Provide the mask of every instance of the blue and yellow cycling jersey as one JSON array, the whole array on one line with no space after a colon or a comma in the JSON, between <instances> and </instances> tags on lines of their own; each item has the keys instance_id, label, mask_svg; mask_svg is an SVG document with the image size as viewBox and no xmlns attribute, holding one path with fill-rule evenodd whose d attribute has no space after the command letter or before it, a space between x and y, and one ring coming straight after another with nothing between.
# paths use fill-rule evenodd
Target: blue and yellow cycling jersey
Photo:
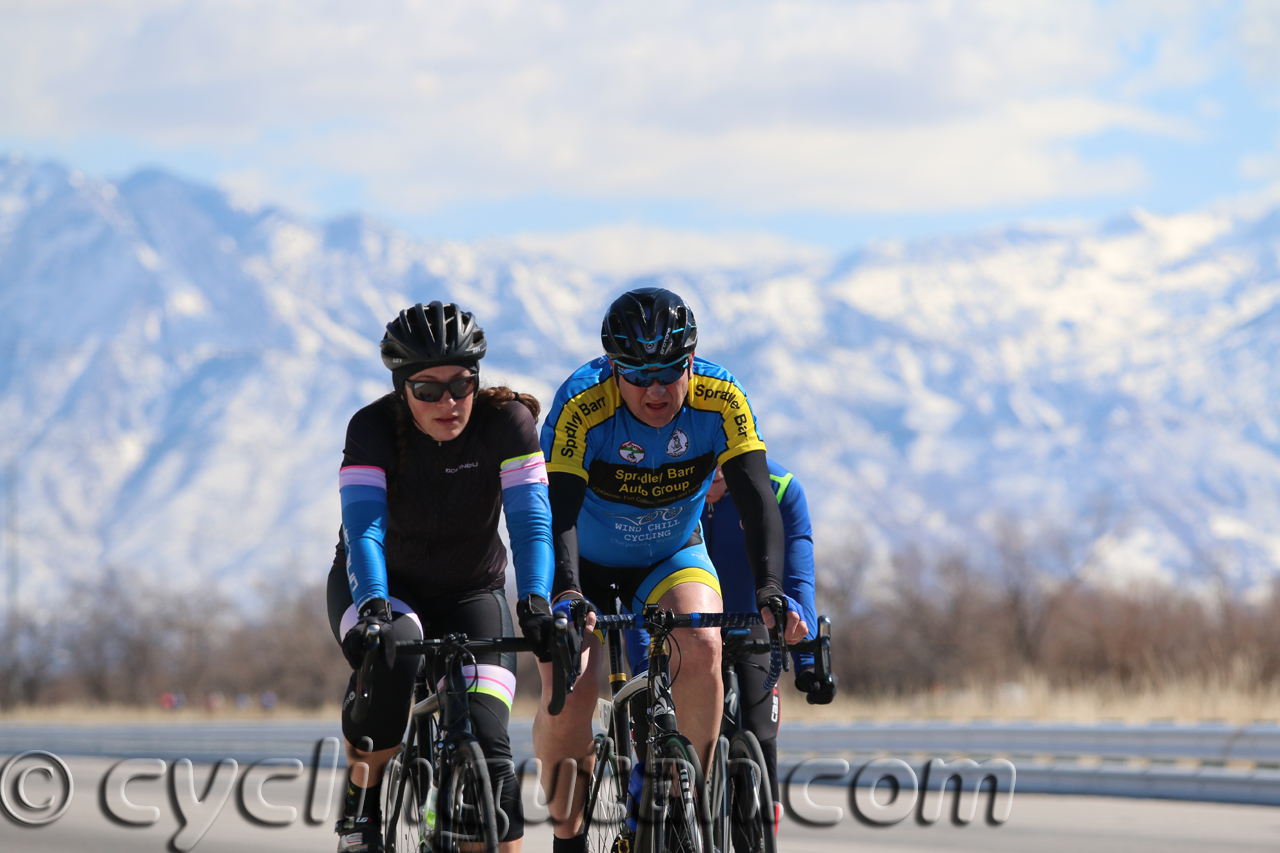
<instances>
[{"instance_id":1,"label":"blue and yellow cycling jersey","mask_svg":"<svg viewBox=\"0 0 1280 853\"><path fill-rule=\"evenodd\" d=\"M750 451L766 449L746 394L727 369L695 357L687 398L675 418L663 428L650 427L631 415L622 400L607 357L599 357L575 371L557 392L540 433L548 473L566 472L586 479L588 487L577 525L579 555L602 565L633 567L654 565L679 551L696 531L704 499L716 465Z\"/></svg>"}]
</instances>

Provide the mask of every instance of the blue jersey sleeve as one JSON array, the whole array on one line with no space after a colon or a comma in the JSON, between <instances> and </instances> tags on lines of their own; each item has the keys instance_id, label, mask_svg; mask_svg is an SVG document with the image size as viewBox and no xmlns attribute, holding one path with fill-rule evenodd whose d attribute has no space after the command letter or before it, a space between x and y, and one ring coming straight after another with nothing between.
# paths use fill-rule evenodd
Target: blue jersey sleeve
<instances>
[{"instance_id":1,"label":"blue jersey sleeve","mask_svg":"<svg viewBox=\"0 0 1280 853\"><path fill-rule=\"evenodd\" d=\"M802 486L789 472L780 477L771 471L783 519L786 546L783 581L784 592L800 604L802 615L808 629L807 640L816 637L817 623L815 600L815 571L813 553L812 527ZM813 653L793 654L793 661L797 668L814 665Z\"/></svg>"},{"instance_id":2,"label":"blue jersey sleeve","mask_svg":"<svg viewBox=\"0 0 1280 853\"><path fill-rule=\"evenodd\" d=\"M503 506L513 557L518 599L535 593L550 601L554 564L551 527L551 514L546 469L542 452L503 460L501 468Z\"/></svg>"},{"instance_id":3,"label":"blue jersey sleeve","mask_svg":"<svg viewBox=\"0 0 1280 853\"><path fill-rule=\"evenodd\" d=\"M376 598L389 599L384 547L388 518L386 475L383 469L370 466L352 465L343 467L340 472L339 483L342 508L342 534L347 557L347 578L353 601L358 609L369 600Z\"/></svg>"}]
</instances>

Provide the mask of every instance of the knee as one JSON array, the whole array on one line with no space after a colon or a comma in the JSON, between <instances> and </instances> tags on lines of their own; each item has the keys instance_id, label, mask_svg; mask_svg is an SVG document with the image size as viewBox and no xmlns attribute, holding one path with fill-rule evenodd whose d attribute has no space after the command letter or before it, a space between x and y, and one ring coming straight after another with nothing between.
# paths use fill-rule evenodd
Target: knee
<instances>
[{"instance_id":1,"label":"knee","mask_svg":"<svg viewBox=\"0 0 1280 853\"><path fill-rule=\"evenodd\" d=\"M584 672L576 684L573 692L566 697L566 707L570 708L579 713L584 713L588 716L594 713L597 706L598 683L594 673Z\"/></svg>"},{"instance_id":2,"label":"knee","mask_svg":"<svg viewBox=\"0 0 1280 853\"><path fill-rule=\"evenodd\" d=\"M695 629L687 632L685 636L676 637L683 666L692 666L702 669L711 669L718 672L721 661L722 642L720 632L715 629Z\"/></svg>"}]
</instances>

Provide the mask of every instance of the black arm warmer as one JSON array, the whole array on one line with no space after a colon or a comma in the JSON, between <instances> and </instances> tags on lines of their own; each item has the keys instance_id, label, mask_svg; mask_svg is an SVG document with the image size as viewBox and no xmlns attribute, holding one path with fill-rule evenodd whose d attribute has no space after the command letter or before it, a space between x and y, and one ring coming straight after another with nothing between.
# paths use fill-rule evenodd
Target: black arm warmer
<instances>
[{"instance_id":1,"label":"black arm warmer","mask_svg":"<svg viewBox=\"0 0 1280 853\"><path fill-rule=\"evenodd\" d=\"M569 590L580 592L577 520L585 498L588 481L576 475L560 472L553 472L548 474L548 486L552 517L552 534L555 558L552 592L552 601L558 595Z\"/></svg>"},{"instance_id":2,"label":"black arm warmer","mask_svg":"<svg viewBox=\"0 0 1280 853\"><path fill-rule=\"evenodd\" d=\"M754 574L757 590L770 586L781 590L785 553L785 531L779 507L771 486L765 451L756 450L741 454L725 462L722 467L726 484L742 519L748 559Z\"/></svg>"}]
</instances>

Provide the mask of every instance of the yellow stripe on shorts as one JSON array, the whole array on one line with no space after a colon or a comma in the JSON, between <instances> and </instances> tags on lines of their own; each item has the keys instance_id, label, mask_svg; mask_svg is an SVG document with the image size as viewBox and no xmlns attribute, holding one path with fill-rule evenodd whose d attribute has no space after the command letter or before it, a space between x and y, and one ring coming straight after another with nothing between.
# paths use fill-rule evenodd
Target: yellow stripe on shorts
<instances>
[{"instance_id":1,"label":"yellow stripe on shorts","mask_svg":"<svg viewBox=\"0 0 1280 853\"><path fill-rule=\"evenodd\" d=\"M472 685L467 692L476 693L492 696L500 700L510 709L512 705L512 699L510 695L503 691L485 686L476 685Z\"/></svg>"},{"instance_id":2,"label":"yellow stripe on shorts","mask_svg":"<svg viewBox=\"0 0 1280 853\"><path fill-rule=\"evenodd\" d=\"M717 576L713 573L701 568L691 567L678 570L669 575L656 585L650 593L646 600L645 604L656 604L665 593L675 586L684 583L702 583L712 588L717 594L721 596L721 588Z\"/></svg>"}]
</instances>

